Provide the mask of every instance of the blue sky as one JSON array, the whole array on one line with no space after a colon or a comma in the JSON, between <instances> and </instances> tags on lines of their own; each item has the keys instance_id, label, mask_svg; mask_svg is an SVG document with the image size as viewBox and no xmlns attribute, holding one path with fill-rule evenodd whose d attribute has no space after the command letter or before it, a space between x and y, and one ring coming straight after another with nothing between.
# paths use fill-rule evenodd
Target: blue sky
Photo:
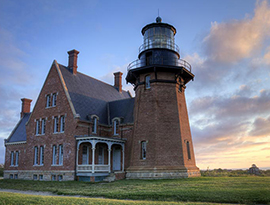
<instances>
[{"instance_id":1,"label":"blue sky","mask_svg":"<svg viewBox=\"0 0 270 205\"><path fill-rule=\"evenodd\" d=\"M60 64L67 65L68 59L67 50L76 49L80 51L78 62L78 71L102 80L108 83L113 84L113 72L121 70L125 76L127 64L137 59L138 49L142 42L141 29L147 24L154 22L158 11L164 22L171 24L177 29L176 42L180 49L181 57L192 64L195 80L187 85L186 96L196 156L197 165L202 169L210 168L247 168L254 163L260 167L270 167L270 45L270 1L238 0L225 0L159 1L101 1L95 0L73 1L69 0L43 1L14 1L0 0L0 163L4 162L4 146L3 139L7 138L19 119L21 104L20 99L24 97L33 99L32 108L39 93L53 60L56 59ZM125 85L125 89L133 90L131 85Z\"/></svg>"}]
</instances>

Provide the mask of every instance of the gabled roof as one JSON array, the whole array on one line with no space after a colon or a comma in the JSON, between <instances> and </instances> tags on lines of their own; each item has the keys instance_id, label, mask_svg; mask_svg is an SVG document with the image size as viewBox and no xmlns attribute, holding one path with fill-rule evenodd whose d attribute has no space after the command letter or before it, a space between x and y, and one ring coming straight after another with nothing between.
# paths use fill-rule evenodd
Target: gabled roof
<instances>
[{"instance_id":1,"label":"gabled roof","mask_svg":"<svg viewBox=\"0 0 270 205\"><path fill-rule=\"evenodd\" d=\"M60 64L58 64L60 70L72 103L74 107L76 114L79 114L81 120L89 120L88 116L95 115L99 116L99 122L103 124L111 124L111 116L121 117L128 118L123 121L133 122L133 116L132 117L129 115L133 115L133 110L134 101L131 96L129 92L123 90L121 93L113 86L98 80L86 75L79 72L75 75L68 70L68 68ZM121 106L125 106L122 108L126 110L130 109L132 110L124 114ZM109 103L115 101L123 101L125 102L119 102ZM118 104L120 107L117 107Z\"/></svg>"},{"instance_id":2,"label":"gabled roof","mask_svg":"<svg viewBox=\"0 0 270 205\"><path fill-rule=\"evenodd\" d=\"M31 113L25 113L24 115L17 124L16 126L6 141L6 143L18 142L25 141L26 141L26 129L25 125L29 118Z\"/></svg>"}]
</instances>

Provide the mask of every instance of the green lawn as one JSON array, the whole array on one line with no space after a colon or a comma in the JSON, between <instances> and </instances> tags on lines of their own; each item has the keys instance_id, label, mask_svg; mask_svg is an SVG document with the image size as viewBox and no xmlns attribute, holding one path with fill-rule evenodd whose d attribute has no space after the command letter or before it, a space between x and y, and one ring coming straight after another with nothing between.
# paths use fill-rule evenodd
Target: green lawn
<instances>
[{"instance_id":1,"label":"green lawn","mask_svg":"<svg viewBox=\"0 0 270 205\"><path fill-rule=\"evenodd\" d=\"M201 177L199 178L176 179L172 180L121 180L110 183L101 183L79 182L74 181L66 182L25 181L21 180L0 180L0 188L26 190L43 191L47 191L62 195L83 195L93 197L101 197L113 199L128 199L137 200L177 202L201 202L224 203L245 203L270 204L270 177Z\"/></svg>"},{"instance_id":2,"label":"green lawn","mask_svg":"<svg viewBox=\"0 0 270 205\"><path fill-rule=\"evenodd\" d=\"M58 196L60 197L44 196L37 196L31 195L17 194L5 192L0 192L0 198L1 204L6 205L24 205L39 204L49 205L47 204L67 205L71 204L82 205L94 204L95 205L194 205L192 204L199 205L203 205L207 204L212 205L218 205L213 203L187 202L167 202L161 201L163 202L157 201L130 201L126 200L108 199L88 198L68 197L64 197Z\"/></svg>"}]
</instances>

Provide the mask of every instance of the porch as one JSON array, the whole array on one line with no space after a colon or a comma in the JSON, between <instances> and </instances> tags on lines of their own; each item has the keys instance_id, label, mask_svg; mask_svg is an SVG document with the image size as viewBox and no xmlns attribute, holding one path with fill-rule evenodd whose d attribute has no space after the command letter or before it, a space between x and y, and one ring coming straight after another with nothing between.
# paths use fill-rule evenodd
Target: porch
<instances>
[{"instance_id":1,"label":"porch","mask_svg":"<svg viewBox=\"0 0 270 205\"><path fill-rule=\"evenodd\" d=\"M76 176L81 180L86 181L90 180L92 181L91 177L96 177L100 179L104 178L110 174L114 172L123 173L124 171L124 160L125 140L121 139L110 138L94 136L76 136L77 145L76 166Z\"/></svg>"}]
</instances>

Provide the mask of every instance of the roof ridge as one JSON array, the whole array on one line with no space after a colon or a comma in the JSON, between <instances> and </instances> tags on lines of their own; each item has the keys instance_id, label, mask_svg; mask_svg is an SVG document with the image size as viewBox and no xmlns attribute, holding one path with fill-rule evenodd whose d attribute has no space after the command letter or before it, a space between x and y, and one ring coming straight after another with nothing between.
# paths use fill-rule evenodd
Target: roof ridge
<instances>
[{"instance_id":1,"label":"roof ridge","mask_svg":"<svg viewBox=\"0 0 270 205\"><path fill-rule=\"evenodd\" d=\"M81 72L77 71L77 74L79 74L92 79L98 81L111 87L116 88L114 86L108 83L93 77L91 77L91 76ZM60 65L67 69L68 71L68 67L65 66L59 63L57 64ZM124 91L125 92L129 92L125 90L122 90L122 93Z\"/></svg>"}]
</instances>

